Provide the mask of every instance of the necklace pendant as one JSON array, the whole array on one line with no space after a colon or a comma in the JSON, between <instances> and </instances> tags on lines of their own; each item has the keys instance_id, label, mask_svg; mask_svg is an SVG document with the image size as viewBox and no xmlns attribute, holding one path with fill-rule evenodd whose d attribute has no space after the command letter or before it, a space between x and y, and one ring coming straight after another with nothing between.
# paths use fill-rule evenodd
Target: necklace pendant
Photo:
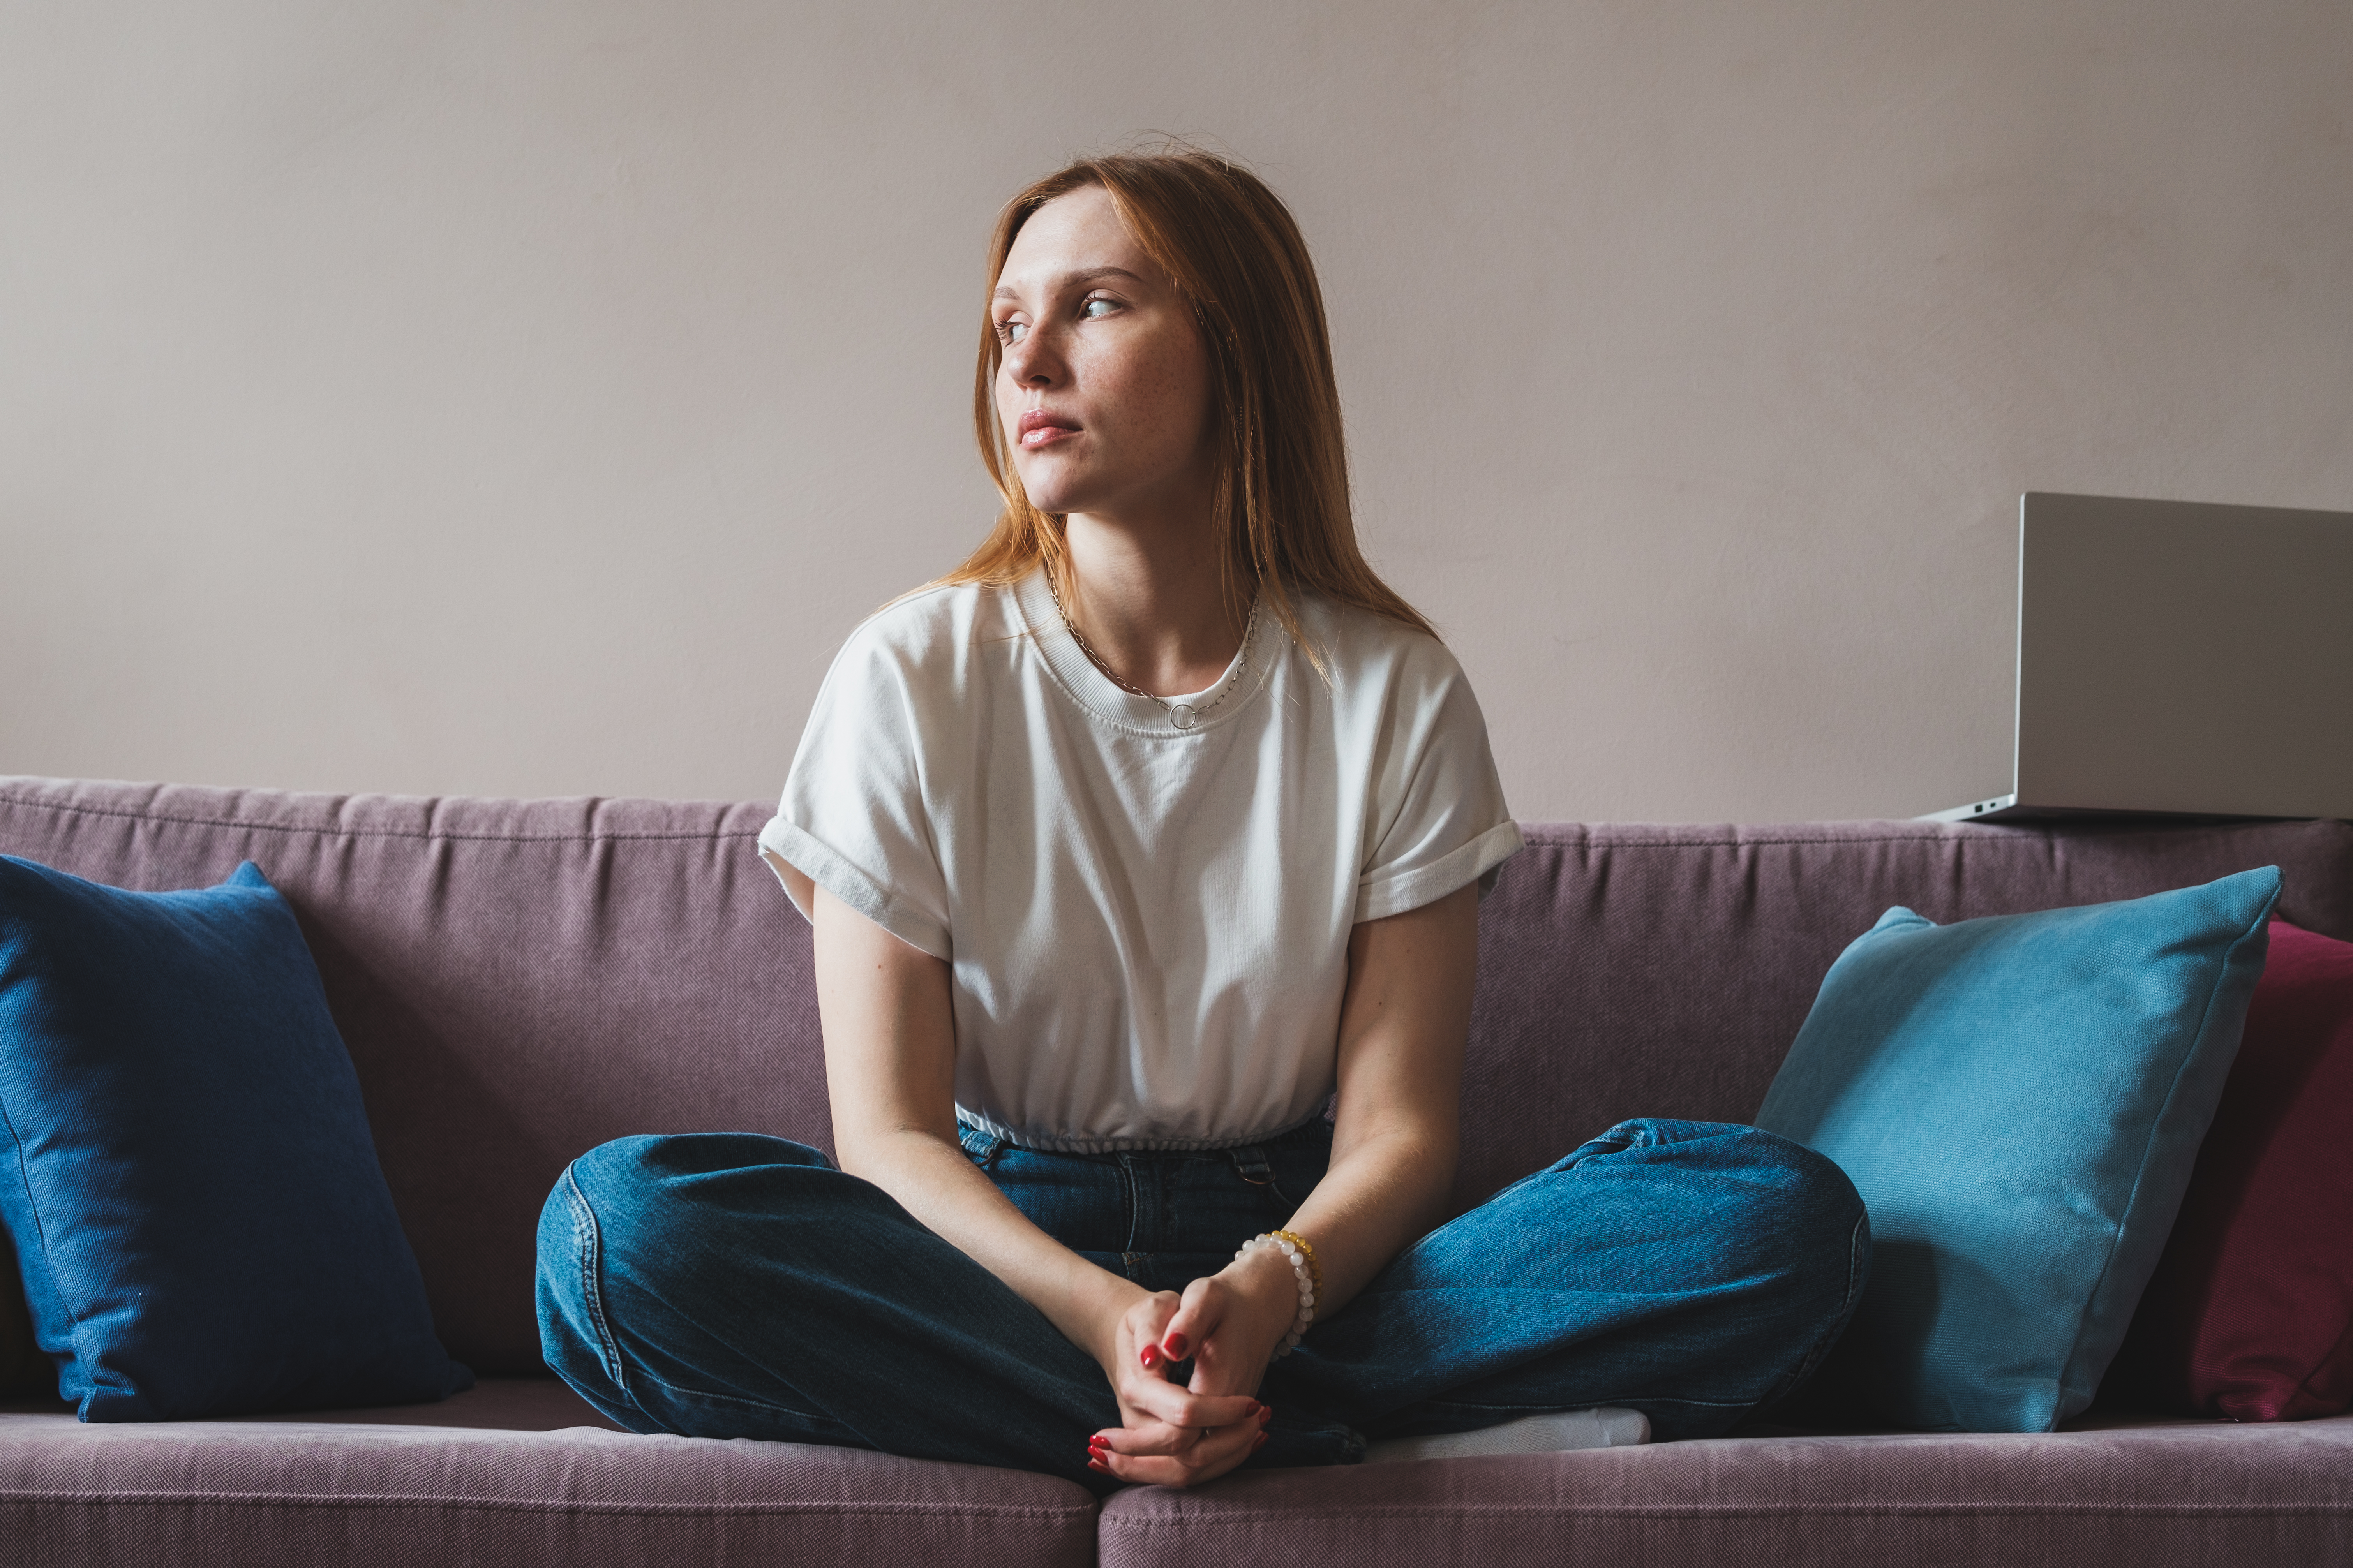
<instances>
[{"instance_id":1,"label":"necklace pendant","mask_svg":"<svg viewBox=\"0 0 2353 1568\"><path fill-rule=\"evenodd\" d=\"M1167 705L1168 718L1173 726L1179 731L1190 731L1198 721L1198 712L1192 704L1179 702Z\"/></svg>"}]
</instances>

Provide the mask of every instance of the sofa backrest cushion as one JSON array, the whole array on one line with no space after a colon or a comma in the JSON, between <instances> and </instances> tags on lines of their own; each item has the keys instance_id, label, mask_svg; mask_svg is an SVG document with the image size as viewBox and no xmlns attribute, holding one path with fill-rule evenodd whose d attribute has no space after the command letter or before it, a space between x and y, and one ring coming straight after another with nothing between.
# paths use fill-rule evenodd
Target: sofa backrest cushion
<instances>
[{"instance_id":1,"label":"sofa backrest cushion","mask_svg":"<svg viewBox=\"0 0 2353 1568\"><path fill-rule=\"evenodd\" d=\"M380 1157L449 1352L485 1374L540 1370L532 1291L533 1229L540 1205L566 1160L628 1132L747 1129L830 1146L807 930L753 847L768 805L350 796L0 778L0 849L92 879L148 890L209 886L250 858L295 908L362 1085ZM1468 1204L1628 1114L1744 1120L1753 1114L1832 958L1892 903L1942 920L2139 895L2276 862L2286 877L2279 914L2309 929L2353 940L2353 827L2323 822L2127 833L1856 823L1789 828L1534 826L1485 905L1457 1199Z\"/></svg>"}]
</instances>

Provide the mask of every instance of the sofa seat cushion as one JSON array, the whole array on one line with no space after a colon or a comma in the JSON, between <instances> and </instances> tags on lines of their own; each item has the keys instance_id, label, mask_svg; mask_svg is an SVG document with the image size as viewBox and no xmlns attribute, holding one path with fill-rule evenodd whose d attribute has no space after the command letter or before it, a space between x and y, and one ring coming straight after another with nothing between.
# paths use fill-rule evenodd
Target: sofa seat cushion
<instances>
[{"instance_id":1,"label":"sofa seat cushion","mask_svg":"<svg viewBox=\"0 0 2353 1568\"><path fill-rule=\"evenodd\" d=\"M1493 1564L1762 1563L1960 1568L1993 1563L2094 1568L2170 1568L2176 1564L2343 1562L2353 1556L2353 1416L2261 1427L2161 1419L2114 1425L2093 1421L2053 1434L1751 1436L1566 1453L1244 1474L1193 1492L1134 1488L1105 1501L1099 1530L1103 1568L1167 1568L1202 1563L1349 1564L1349 1568L1486 1568Z\"/></svg>"},{"instance_id":2,"label":"sofa seat cushion","mask_svg":"<svg viewBox=\"0 0 2353 1568\"><path fill-rule=\"evenodd\" d=\"M438 1406L198 1422L87 1426L56 1406L0 1412L0 1562L15 1565L102 1563L305 1568L322 1563L496 1568L597 1563L827 1563L871 1561L1000 1567L1092 1563L1096 1506L1090 1493L1068 1481L1016 1471L899 1459L863 1451L770 1443L633 1436L613 1431L552 1380L491 1380Z\"/></svg>"}]
</instances>

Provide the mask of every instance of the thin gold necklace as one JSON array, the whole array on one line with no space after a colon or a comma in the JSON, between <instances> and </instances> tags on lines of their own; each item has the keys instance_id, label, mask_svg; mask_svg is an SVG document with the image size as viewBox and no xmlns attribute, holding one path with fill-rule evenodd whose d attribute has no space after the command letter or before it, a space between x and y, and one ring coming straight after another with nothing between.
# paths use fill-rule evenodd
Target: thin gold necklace
<instances>
[{"instance_id":1,"label":"thin gold necklace","mask_svg":"<svg viewBox=\"0 0 2353 1568\"><path fill-rule=\"evenodd\" d=\"M1126 693L1156 703L1165 710L1173 728L1187 732L1197 727L1201 718L1230 697L1249 668L1249 657L1259 610L1258 599L1253 600L1235 663L1214 698L1200 705L1169 700L1135 687L1118 675L1077 628L1061 600L1051 570L1046 572L1047 585L1065 629L1092 665L1106 678Z\"/></svg>"}]
</instances>

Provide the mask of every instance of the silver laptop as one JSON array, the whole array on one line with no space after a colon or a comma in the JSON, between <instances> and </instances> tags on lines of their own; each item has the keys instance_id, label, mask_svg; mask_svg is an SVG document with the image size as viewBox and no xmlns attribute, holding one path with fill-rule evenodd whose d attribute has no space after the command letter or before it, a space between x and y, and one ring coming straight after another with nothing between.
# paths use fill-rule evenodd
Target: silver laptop
<instances>
[{"instance_id":1,"label":"silver laptop","mask_svg":"<svg viewBox=\"0 0 2353 1568\"><path fill-rule=\"evenodd\" d=\"M2021 497L2015 721L2007 789L1925 818L1944 821L2126 813L2289 817L2353 817L2353 513L2029 493Z\"/></svg>"}]
</instances>

